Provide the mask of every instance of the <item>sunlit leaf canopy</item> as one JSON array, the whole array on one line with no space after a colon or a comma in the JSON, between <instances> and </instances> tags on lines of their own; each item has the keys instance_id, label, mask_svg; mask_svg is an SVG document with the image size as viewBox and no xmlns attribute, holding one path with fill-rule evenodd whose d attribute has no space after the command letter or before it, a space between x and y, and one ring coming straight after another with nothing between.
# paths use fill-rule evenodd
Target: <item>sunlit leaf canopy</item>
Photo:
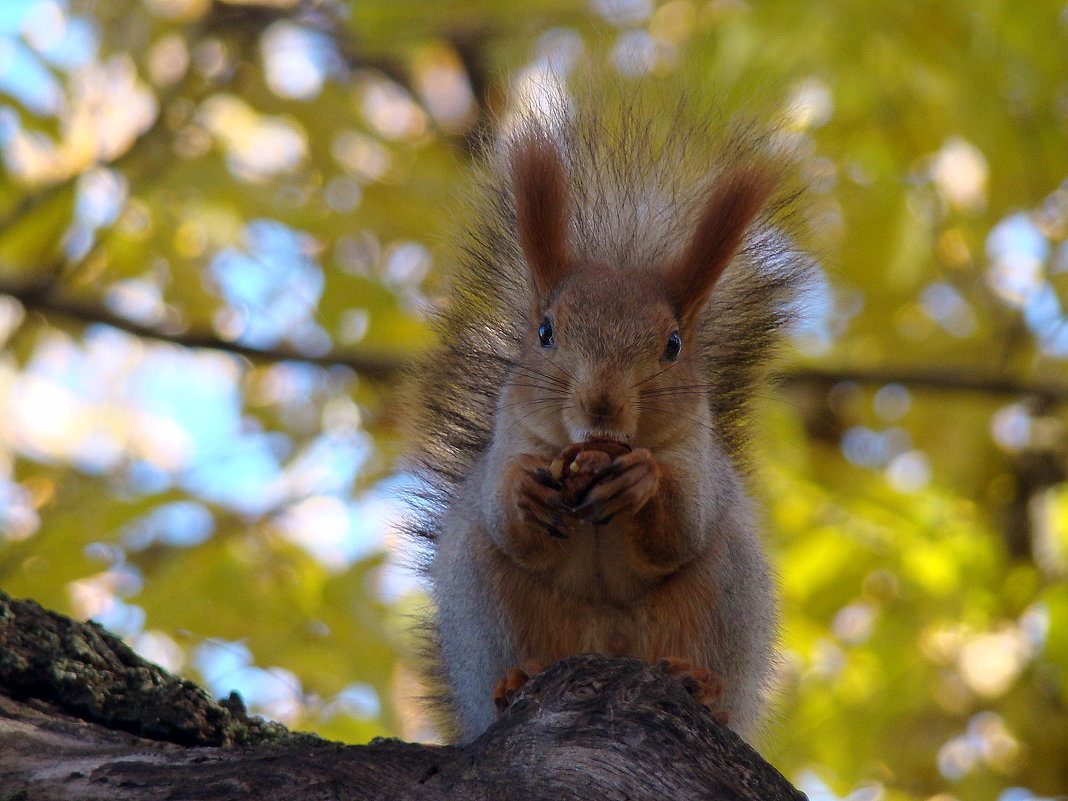
<instances>
[{"instance_id":1,"label":"sunlit leaf canopy","mask_svg":"<svg viewBox=\"0 0 1068 801\"><path fill-rule=\"evenodd\" d=\"M1068 389L1068 12L1061 2L942 3L648 0L411 3L171 0L4 0L0 19L0 587L109 626L147 656L224 694L237 688L253 711L354 743L378 734L433 736L415 702L407 618L424 600L397 544L398 368L427 343L426 313L440 295L456 196L484 127L531 77L592 64L610 73L688 90L732 110L753 104L777 116L810 188L801 213L825 275L783 366L787 379L760 402L756 470L783 597L782 691L765 753L814 799L1012 801L1055 796L1068 788L1068 510L1066 404Z\"/></svg>"}]
</instances>

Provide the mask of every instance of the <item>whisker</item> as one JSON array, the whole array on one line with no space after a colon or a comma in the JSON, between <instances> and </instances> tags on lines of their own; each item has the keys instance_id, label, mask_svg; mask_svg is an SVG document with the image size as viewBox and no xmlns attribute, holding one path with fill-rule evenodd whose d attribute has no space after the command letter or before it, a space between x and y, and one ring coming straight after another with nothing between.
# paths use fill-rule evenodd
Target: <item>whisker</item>
<instances>
[{"instance_id":1,"label":"whisker","mask_svg":"<svg viewBox=\"0 0 1068 801\"><path fill-rule=\"evenodd\" d=\"M649 397L679 393L694 393L699 392L704 393L709 391L713 387L702 385L696 385L692 386L663 387L639 392L639 397Z\"/></svg>"},{"instance_id":2,"label":"whisker","mask_svg":"<svg viewBox=\"0 0 1068 801\"><path fill-rule=\"evenodd\" d=\"M524 372L529 376L536 376L545 379L563 386L568 386L567 381L540 370L528 364L511 357L497 353L488 353L487 357L504 365L512 370L519 372ZM569 378L573 378L567 370L554 363L555 367L565 373Z\"/></svg>"},{"instance_id":3,"label":"whisker","mask_svg":"<svg viewBox=\"0 0 1068 801\"><path fill-rule=\"evenodd\" d=\"M570 386L568 382L563 379L527 365L517 364L512 366L515 371L529 378L542 378L555 384L565 387Z\"/></svg>"},{"instance_id":4,"label":"whisker","mask_svg":"<svg viewBox=\"0 0 1068 801\"><path fill-rule=\"evenodd\" d=\"M566 403L562 403L559 398L536 398L534 399L527 399L501 405L499 409L507 409L526 406L542 405L558 403L560 409L566 408Z\"/></svg>"},{"instance_id":5,"label":"whisker","mask_svg":"<svg viewBox=\"0 0 1068 801\"><path fill-rule=\"evenodd\" d=\"M557 364L555 359L551 358L550 360L554 367L562 372L566 377L572 386L576 381L574 375L567 369L563 365Z\"/></svg>"},{"instance_id":6,"label":"whisker","mask_svg":"<svg viewBox=\"0 0 1068 801\"><path fill-rule=\"evenodd\" d=\"M561 385L569 385L566 380L549 372L526 365L516 363L510 367L513 376L529 378L540 378Z\"/></svg>"},{"instance_id":7,"label":"whisker","mask_svg":"<svg viewBox=\"0 0 1068 801\"><path fill-rule=\"evenodd\" d=\"M555 394L563 398L567 394L561 388L535 383L527 383L511 382L510 386L536 389Z\"/></svg>"},{"instance_id":8,"label":"whisker","mask_svg":"<svg viewBox=\"0 0 1068 801\"><path fill-rule=\"evenodd\" d=\"M667 367L631 385L631 389L635 388L652 380L663 374L669 370L677 366L678 362L674 362Z\"/></svg>"},{"instance_id":9,"label":"whisker","mask_svg":"<svg viewBox=\"0 0 1068 801\"><path fill-rule=\"evenodd\" d=\"M671 363L663 369L631 385L631 389L646 383L654 379L668 371L681 365L686 363L697 355L694 351L681 356L677 361Z\"/></svg>"},{"instance_id":10,"label":"whisker","mask_svg":"<svg viewBox=\"0 0 1068 801\"><path fill-rule=\"evenodd\" d=\"M512 422L511 428L513 428L521 422L534 414L541 412L551 412L556 411L550 407L548 408L543 408L535 409L523 416L518 418Z\"/></svg>"},{"instance_id":11,"label":"whisker","mask_svg":"<svg viewBox=\"0 0 1068 801\"><path fill-rule=\"evenodd\" d=\"M679 412L673 409L671 410L654 407L639 407L644 412L655 414L671 415L674 418L682 417L691 422L704 428L719 438L720 432L713 426L697 417L689 414Z\"/></svg>"}]
</instances>

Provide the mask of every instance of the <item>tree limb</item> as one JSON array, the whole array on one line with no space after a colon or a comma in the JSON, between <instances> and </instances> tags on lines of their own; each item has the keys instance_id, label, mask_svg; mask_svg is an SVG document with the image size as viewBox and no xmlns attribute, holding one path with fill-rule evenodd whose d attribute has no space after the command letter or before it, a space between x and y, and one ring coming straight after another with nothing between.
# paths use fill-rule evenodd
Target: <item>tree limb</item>
<instances>
[{"instance_id":1,"label":"tree limb","mask_svg":"<svg viewBox=\"0 0 1068 801\"><path fill-rule=\"evenodd\" d=\"M198 332L164 331L158 328L137 323L97 305L88 304L64 297L54 291L15 285L0 280L0 293L15 298L28 310L89 324L103 324L136 336L190 348L205 348L239 355L257 363L287 361L300 361L329 368L343 366L351 368L366 378L385 380L395 377L404 365L402 360L391 356L367 353L334 353L315 355L284 347L257 348L226 340L210 334Z\"/></svg>"},{"instance_id":2,"label":"tree limb","mask_svg":"<svg viewBox=\"0 0 1068 801\"><path fill-rule=\"evenodd\" d=\"M1019 396L1032 396L1052 402L1061 402L1068 399L1068 384L1048 382L1026 382L1003 376L991 376L976 375L963 370L946 368L922 369L839 369L806 367L786 374L780 382L788 386L805 384L832 386L846 381L869 385L900 384L910 389L955 392L970 392L992 395Z\"/></svg>"},{"instance_id":3,"label":"tree limb","mask_svg":"<svg viewBox=\"0 0 1068 801\"><path fill-rule=\"evenodd\" d=\"M49 287L29 286L0 281L0 293L15 298L29 310L65 318L88 324L104 324L143 338L172 343L183 347L212 349L239 355L257 363L299 361L327 368L344 366L350 368L366 378L388 381L397 377L408 363L401 357L365 352L329 352L322 354L309 354L287 347L257 348L199 332L172 332L134 322L97 305L83 303L60 295ZM778 383L784 387L813 386L823 389L845 382L879 386L895 382L915 391L967 392L1012 397L1032 396L1049 403L1061 403L1068 399L1068 385L1054 382L1025 382L1002 376L984 376L957 369L863 369L803 367L784 374Z\"/></svg>"},{"instance_id":4,"label":"tree limb","mask_svg":"<svg viewBox=\"0 0 1068 801\"><path fill-rule=\"evenodd\" d=\"M435 746L380 739L363 746L345 746L246 716L237 700L215 705L202 689L146 662L96 624L79 624L29 602L0 595L0 798L45 801L133 801L184 799L291 801L330 799L337 801L451 799L465 801L560 799L578 801L697 799L708 801L803 801L804 796L690 696L681 683L654 667L630 658L581 655L565 659L533 678L501 719L468 746Z\"/></svg>"}]
</instances>

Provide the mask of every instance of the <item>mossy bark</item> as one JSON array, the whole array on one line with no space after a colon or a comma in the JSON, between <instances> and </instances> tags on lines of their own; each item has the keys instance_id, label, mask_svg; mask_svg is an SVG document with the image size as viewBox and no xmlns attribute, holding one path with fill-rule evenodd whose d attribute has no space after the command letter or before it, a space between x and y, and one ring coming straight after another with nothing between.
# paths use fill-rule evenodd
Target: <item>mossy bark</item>
<instances>
[{"instance_id":1,"label":"mossy bark","mask_svg":"<svg viewBox=\"0 0 1068 801\"><path fill-rule=\"evenodd\" d=\"M707 799L711 801L794 801L805 798L733 733L723 727L675 681L656 668L629 658L582 655L563 660L532 679L501 719L468 746L435 746L385 740L354 746L330 742L246 715L238 699L216 703L200 688L144 660L96 624L74 622L28 601L15 601L0 593L0 800L11 801L22 794L37 801L140 801L150 799L258 799L271 800L455 799L465 801L500 799Z\"/></svg>"}]
</instances>

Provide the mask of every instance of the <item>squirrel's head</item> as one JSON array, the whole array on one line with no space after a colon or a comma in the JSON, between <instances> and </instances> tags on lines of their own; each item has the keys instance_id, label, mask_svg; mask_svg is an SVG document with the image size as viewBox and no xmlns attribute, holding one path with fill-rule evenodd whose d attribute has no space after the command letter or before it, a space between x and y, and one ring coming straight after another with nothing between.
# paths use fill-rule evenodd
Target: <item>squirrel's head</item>
<instances>
[{"instance_id":1,"label":"squirrel's head","mask_svg":"<svg viewBox=\"0 0 1068 801\"><path fill-rule=\"evenodd\" d=\"M505 402L512 418L543 439L561 445L598 434L652 448L671 442L686 428L707 426L707 399L696 350L699 319L716 283L738 249L749 225L765 204L775 185L768 170L753 164L726 170L708 188L693 229L671 262L626 269L577 257L572 246L570 196L567 171L555 142L545 131L530 129L512 141L509 154L518 238L526 262L531 301L522 359L513 373Z\"/></svg>"}]
</instances>

